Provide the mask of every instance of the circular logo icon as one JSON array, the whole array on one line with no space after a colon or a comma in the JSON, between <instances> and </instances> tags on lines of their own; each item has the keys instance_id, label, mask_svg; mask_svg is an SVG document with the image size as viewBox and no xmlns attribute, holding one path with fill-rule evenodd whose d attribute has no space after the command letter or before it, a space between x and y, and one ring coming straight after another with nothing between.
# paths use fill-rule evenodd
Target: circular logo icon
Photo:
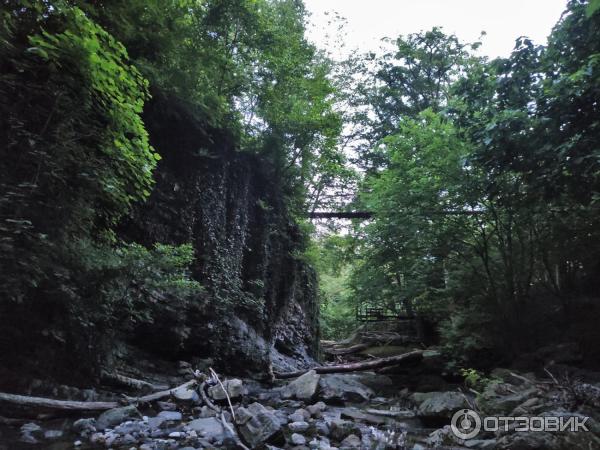
<instances>
[{"instance_id":1,"label":"circular logo icon","mask_svg":"<svg viewBox=\"0 0 600 450\"><path fill-rule=\"evenodd\" d=\"M455 436L464 440L471 439L478 435L481 429L481 424L482 424L480 416L474 411L469 409L463 409L456 412L451 419L451 429Z\"/></svg>"}]
</instances>

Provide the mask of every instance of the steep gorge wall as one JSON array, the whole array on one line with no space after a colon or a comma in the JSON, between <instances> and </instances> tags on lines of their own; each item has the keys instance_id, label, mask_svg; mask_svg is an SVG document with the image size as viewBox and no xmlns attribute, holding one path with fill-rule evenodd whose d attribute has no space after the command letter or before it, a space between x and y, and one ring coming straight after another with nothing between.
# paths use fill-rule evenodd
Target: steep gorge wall
<instances>
[{"instance_id":1,"label":"steep gorge wall","mask_svg":"<svg viewBox=\"0 0 600 450\"><path fill-rule=\"evenodd\" d=\"M148 350L177 357L214 357L224 371L265 374L272 363L279 368L310 365L318 345L318 311L316 278L312 269L295 255L301 248L303 237L287 213L280 187L270 172L269 165L256 156L237 152L227 137L203 127L183 110L176 110L154 102L146 111L146 122L154 146L163 157L155 174L156 186L148 202L139 208L122 230L126 238L148 245L158 242L172 244L193 243L196 255L193 274L206 290L184 310L176 312L177 321L168 319L146 330L141 330L134 342ZM170 337L174 332L180 337L176 347Z\"/></svg>"}]
</instances>

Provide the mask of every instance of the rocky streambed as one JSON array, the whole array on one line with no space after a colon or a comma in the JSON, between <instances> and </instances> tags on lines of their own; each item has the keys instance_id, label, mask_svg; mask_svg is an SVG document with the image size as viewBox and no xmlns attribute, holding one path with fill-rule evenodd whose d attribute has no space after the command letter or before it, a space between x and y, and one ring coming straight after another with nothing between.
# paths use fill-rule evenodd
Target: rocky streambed
<instances>
[{"instance_id":1,"label":"rocky streambed","mask_svg":"<svg viewBox=\"0 0 600 450\"><path fill-rule=\"evenodd\" d=\"M404 387L403 378L369 372L320 375L312 371L289 381L279 381L269 385L250 380L202 378L197 383L172 391L169 397L139 405L131 404L67 419L46 417L42 420L13 422L6 420L0 429L0 449L99 449L103 448L151 450L158 449L324 449L398 449L417 450L429 448L466 449L554 450L600 449L599 385L592 383L572 384L573 392L555 380L538 378L532 374L520 374L507 370L495 370L479 392L457 385L445 385L446 389L415 392ZM588 432L544 431L518 432L513 428L478 433L474 438L463 440L453 434L449 423L454 412L472 408L482 415L588 417L585 422Z\"/></svg>"}]
</instances>

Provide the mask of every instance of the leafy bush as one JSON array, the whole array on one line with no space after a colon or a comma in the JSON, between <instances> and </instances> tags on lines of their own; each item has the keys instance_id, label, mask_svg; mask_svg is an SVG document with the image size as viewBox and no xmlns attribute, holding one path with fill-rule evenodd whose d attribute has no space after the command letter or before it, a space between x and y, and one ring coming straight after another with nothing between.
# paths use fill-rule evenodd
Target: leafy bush
<instances>
[{"instance_id":1,"label":"leafy bush","mask_svg":"<svg viewBox=\"0 0 600 450\"><path fill-rule=\"evenodd\" d=\"M482 392L486 389L488 385L492 383L499 382L500 380L492 378L485 376L482 372L475 369L469 368L461 369L460 373L464 378L464 382L467 387L472 389L478 392Z\"/></svg>"}]
</instances>

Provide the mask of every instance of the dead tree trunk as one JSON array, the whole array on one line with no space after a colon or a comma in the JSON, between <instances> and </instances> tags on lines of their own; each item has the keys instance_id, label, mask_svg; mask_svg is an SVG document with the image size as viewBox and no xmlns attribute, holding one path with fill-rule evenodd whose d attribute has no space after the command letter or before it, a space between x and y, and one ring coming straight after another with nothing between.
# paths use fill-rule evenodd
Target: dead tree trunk
<instances>
[{"instance_id":1,"label":"dead tree trunk","mask_svg":"<svg viewBox=\"0 0 600 450\"><path fill-rule=\"evenodd\" d=\"M416 350L411 352L400 355L384 358L378 358L356 363L352 363L326 366L320 366L310 369L293 372L283 373L275 373L275 377L280 379L295 378L304 374L310 370L315 370L317 374L341 373L372 370L394 365L398 365L400 362L417 361L423 358L423 350Z\"/></svg>"}]
</instances>

